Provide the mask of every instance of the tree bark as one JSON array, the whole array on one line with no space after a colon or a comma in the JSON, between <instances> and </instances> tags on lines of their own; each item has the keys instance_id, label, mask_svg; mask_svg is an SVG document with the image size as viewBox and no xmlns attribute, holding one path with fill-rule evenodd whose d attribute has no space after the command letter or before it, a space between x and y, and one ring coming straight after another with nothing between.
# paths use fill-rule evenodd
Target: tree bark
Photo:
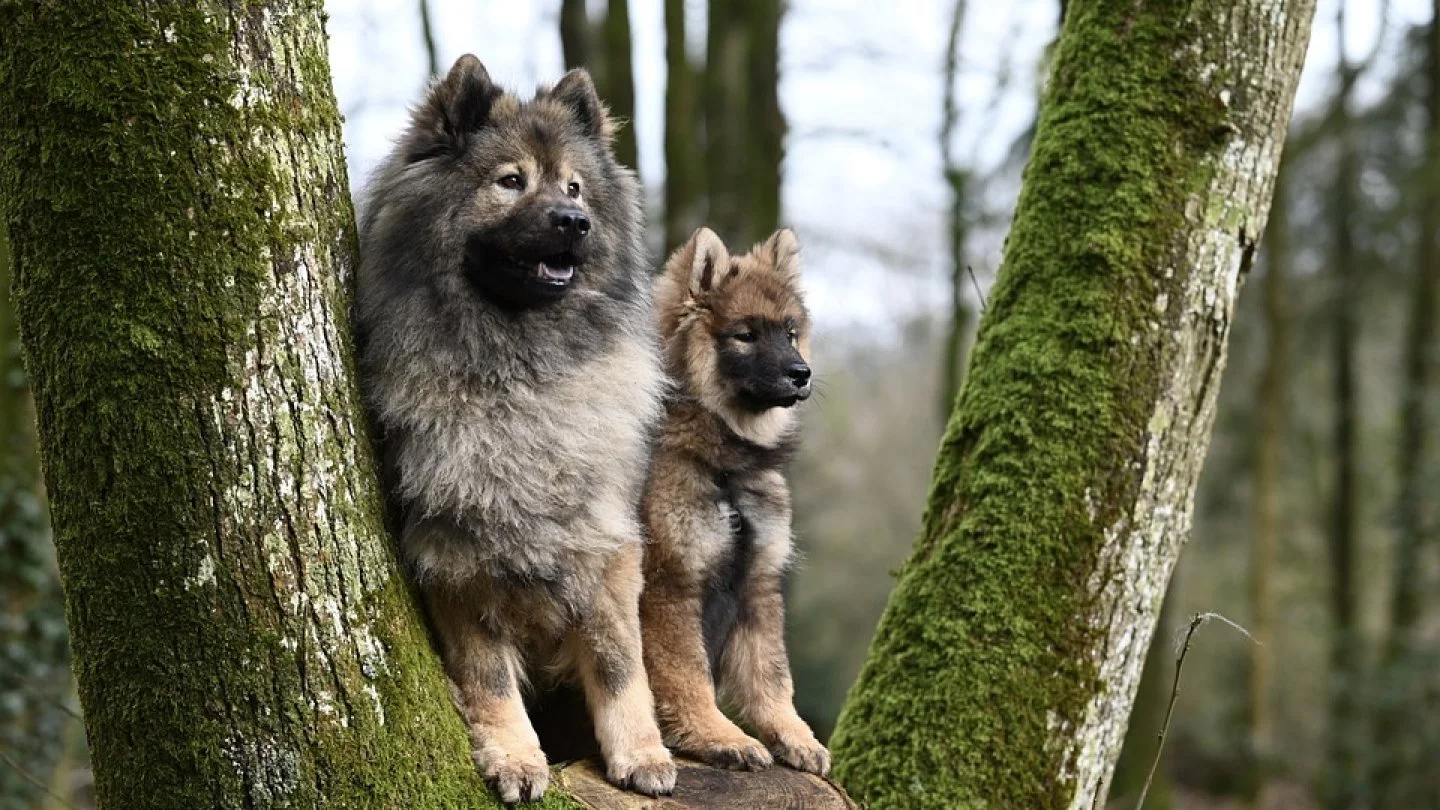
<instances>
[{"instance_id":1,"label":"tree bark","mask_svg":"<svg viewBox=\"0 0 1440 810\"><path fill-rule=\"evenodd\" d=\"M1114 764L1165 587L1191 519L1194 490L1207 443L1236 295L1263 228L1314 10L1313 0L1253 0L1139 4L1126 0L1071 0L1000 276L989 300L967 378L940 449L922 535L902 571L865 666L832 739L838 777L860 801L879 808L1093 808Z\"/></svg>"},{"instance_id":2,"label":"tree bark","mask_svg":"<svg viewBox=\"0 0 1440 810\"><path fill-rule=\"evenodd\" d=\"M702 223L703 161L700 138L703 129L698 118L700 112L696 69L689 59L686 43L685 0L665 0L665 50L667 65L664 150L666 163L664 244L667 251L679 246Z\"/></svg>"},{"instance_id":3,"label":"tree bark","mask_svg":"<svg viewBox=\"0 0 1440 810\"><path fill-rule=\"evenodd\" d=\"M1160 732L1164 725L1173 687L1177 628L1175 620L1176 584L1178 578L1172 578L1150 641L1132 710L1107 797L1106 806L1133 807L1144 789L1146 779L1157 756L1161 757L1147 795L1145 807L1149 810L1169 810L1174 806L1163 750L1157 751Z\"/></svg>"},{"instance_id":4,"label":"tree bark","mask_svg":"<svg viewBox=\"0 0 1440 810\"><path fill-rule=\"evenodd\" d=\"M1274 757L1272 690L1274 666L1274 587L1275 560L1283 532L1282 486L1285 439L1288 429L1288 364L1290 320L1286 298L1291 259L1286 179L1287 169L1282 165L1276 184L1271 214L1262 247L1264 274L1261 284L1262 305L1266 332L1264 361L1258 392L1259 419L1254 476L1255 534L1252 548L1251 579L1252 612L1249 627L1255 642L1252 646L1248 701L1251 751L1254 765L1253 789L1260 808L1265 806L1264 799Z\"/></svg>"},{"instance_id":5,"label":"tree bark","mask_svg":"<svg viewBox=\"0 0 1440 810\"><path fill-rule=\"evenodd\" d=\"M965 298L966 257L965 248L967 239L966 200L968 173L961 168L954 154L953 142L958 116L956 81L959 61L958 50L966 6L965 0L956 0L952 8L943 69L942 122L939 135L939 142L943 177L950 194L947 227L950 268L950 318L943 355L941 382L941 419L947 419L951 412L963 377L966 358L965 338L974 317Z\"/></svg>"},{"instance_id":6,"label":"tree bark","mask_svg":"<svg viewBox=\"0 0 1440 810\"><path fill-rule=\"evenodd\" d=\"M354 263L353 220L319 2L154 4L73 0L63 3L9 4L0 13L0 180L14 247L18 313L33 387L79 686L101 806L111 808L349 807L476 808L496 806L469 760L467 739L385 534L369 442L353 382L347 286Z\"/></svg>"},{"instance_id":7,"label":"tree bark","mask_svg":"<svg viewBox=\"0 0 1440 810\"><path fill-rule=\"evenodd\" d=\"M618 162L638 171L638 146L635 125L635 98L631 33L627 0L609 0L603 27L604 55L605 67L603 85L604 97L612 113L621 123L615 138L615 149Z\"/></svg>"}]
</instances>

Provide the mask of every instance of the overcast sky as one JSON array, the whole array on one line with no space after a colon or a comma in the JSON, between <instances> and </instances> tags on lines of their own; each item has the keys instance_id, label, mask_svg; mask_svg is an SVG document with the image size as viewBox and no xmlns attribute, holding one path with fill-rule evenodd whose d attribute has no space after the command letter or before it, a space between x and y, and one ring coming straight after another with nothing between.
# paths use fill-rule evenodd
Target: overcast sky
<instances>
[{"instance_id":1,"label":"overcast sky","mask_svg":"<svg viewBox=\"0 0 1440 810\"><path fill-rule=\"evenodd\" d=\"M784 172L784 220L801 234L811 306L822 328L886 328L921 308L939 309L945 299L943 221L946 202L937 139L942 91L941 66L951 0L790 0L782 34L782 102L790 129ZM379 0L329 0L331 56L335 86L346 121L345 133L352 183L358 188L388 150L426 79L426 60L416 4ZM984 172L996 166L1034 115L1037 63L1057 21L1055 0L1013 0L1009 4L972 2L964 26L959 78L960 124L955 153ZM537 83L554 81L563 71L557 24L559 0L430 0L443 72L461 53L475 52L498 81L528 95ZM654 196L663 180L663 101L665 77L662 0L631 0L641 178ZM1337 0L1321 0L1296 115L1324 102L1335 62ZM985 189L986 205L1005 216L969 257L984 285L993 274L1016 187L1009 181ZM1353 56L1360 57L1376 43L1382 0L1349 0L1346 44ZM1404 28L1428 20L1430 0L1391 0L1386 45L1389 52ZM703 52L704 1L687 0L693 46ZM1374 97L1378 81L1360 91Z\"/></svg>"}]
</instances>

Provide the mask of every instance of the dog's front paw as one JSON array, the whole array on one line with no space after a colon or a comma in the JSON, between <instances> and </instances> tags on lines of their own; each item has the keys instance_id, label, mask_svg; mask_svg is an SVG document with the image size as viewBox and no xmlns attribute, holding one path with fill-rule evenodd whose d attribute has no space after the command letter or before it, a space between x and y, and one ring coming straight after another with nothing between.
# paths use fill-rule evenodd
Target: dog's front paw
<instances>
[{"instance_id":1,"label":"dog's front paw","mask_svg":"<svg viewBox=\"0 0 1440 810\"><path fill-rule=\"evenodd\" d=\"M538 747L525 746L510 750L495 744L488 744L476 749L473 755L474 761L484 777L494 786L502 801L508 804L513 804L523 801L539 801L548 786L549 772L544 754Z\"/></svg>"},{"instance_id":2,"label":"dog's front paw","mask_svg":"<svg viewBox=\"0 0 1440 810\"><path fill-rule=\"evenodd\" d=\"M677 776L677 768L669 751L664 746L653 746L610 757L607 762L607 779L617 786L651 796L669 794L673 791Z\"/></svg>"},{"instance_id":3,"label":"dog's front paw","mask_svg":"<svg viewBox=\"0 0 1440 810\"><path fill-rule=\"evenodd\" d=\"M769 748L777 760L795 769L827 777L830 769L830 753L806 728L804 735L792 734L775 737L769 741Z\"/></svg>"},{"instance_id":4,"label":"dog's front paw","mask_svg":"<svg viewBox=\"0 0 1440 810\"><path fill-rule=\"evenodd\" d=\"M752 771L763 770L774 764L770 753L758 740L742 735L735 739L709 741L687 748L686 752L713 767L734 770L747 770Z\"/></svg>"}]
</instances>

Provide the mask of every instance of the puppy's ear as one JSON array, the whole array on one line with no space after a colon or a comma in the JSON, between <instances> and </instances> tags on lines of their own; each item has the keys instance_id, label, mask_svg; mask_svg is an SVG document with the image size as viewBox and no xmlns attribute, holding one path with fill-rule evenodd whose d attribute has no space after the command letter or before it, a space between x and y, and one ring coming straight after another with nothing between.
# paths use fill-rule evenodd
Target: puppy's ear
<instances>
[{"instance_id":1,"label":"puppy's ear","mask_svg":"<svg viewBox=\"0 0 1440 810\"><path fill-rule=\"evenodd\" d=\"M687 243L677 252L672 260L671 271L681 283L686 284L691 296L703 298L713 291L729 272L730 260L728 252L720 238L710 229L702 227L695 232Z\"/></svg>"},{"instance_id":2,"label":"puppy's ear","mask_svg":"<svg viewBox=\"0 0 1440 810\"><path fill-rule=\"evenodd\" d=\"M566 73L549 92L549 96L566 107L587 136L608 142L613 139L615 127L606 107L599 97L590 74L584 68L576 68Z\"/></svg>"},{"instance_id":3,"label":"puppy's ear","mask_svg":"<svg viewBox=\"0 0 1440 810\"><path fill-rule=\"evenodd\" d=\"M412 162L462 151L470 134L480 129L488 122L492 106L503 94L479 59L471 54L465 54L456 61L447 75L432 86L426 98L413 112L411 129L408 140L407 159Z\"/></svg>"},{"instance_id":4,"label":"puppy's ear","mask_svg":"<svg viewBox=\"0 0 1440 810\"><path fill-rule=\"evenodd\" d=\"M757 249L757 253L767 258L776 272L791 282L798 280L800 269L799 255L800 251L798 240L794 232L788 228L782 228L774 233Z\"/></svg>"}]
</instances>

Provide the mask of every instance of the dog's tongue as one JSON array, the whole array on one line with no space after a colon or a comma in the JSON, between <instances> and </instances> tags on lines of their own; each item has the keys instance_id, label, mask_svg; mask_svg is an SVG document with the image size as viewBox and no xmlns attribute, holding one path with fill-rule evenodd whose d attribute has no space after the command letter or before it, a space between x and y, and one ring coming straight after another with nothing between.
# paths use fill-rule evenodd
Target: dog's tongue
<instances>
[{"instance_id":1,"label":"dog's tongue","mask_svg":"<svg viewBox=\"0 0 1440 810\"><path fill-rule=\"evenodd\" d=\"M538 274L540 278L551 281L563 282L568 281L574 276L574 266L552 266L542 261L538 266Z\"/></svg>"}]
</instances>

